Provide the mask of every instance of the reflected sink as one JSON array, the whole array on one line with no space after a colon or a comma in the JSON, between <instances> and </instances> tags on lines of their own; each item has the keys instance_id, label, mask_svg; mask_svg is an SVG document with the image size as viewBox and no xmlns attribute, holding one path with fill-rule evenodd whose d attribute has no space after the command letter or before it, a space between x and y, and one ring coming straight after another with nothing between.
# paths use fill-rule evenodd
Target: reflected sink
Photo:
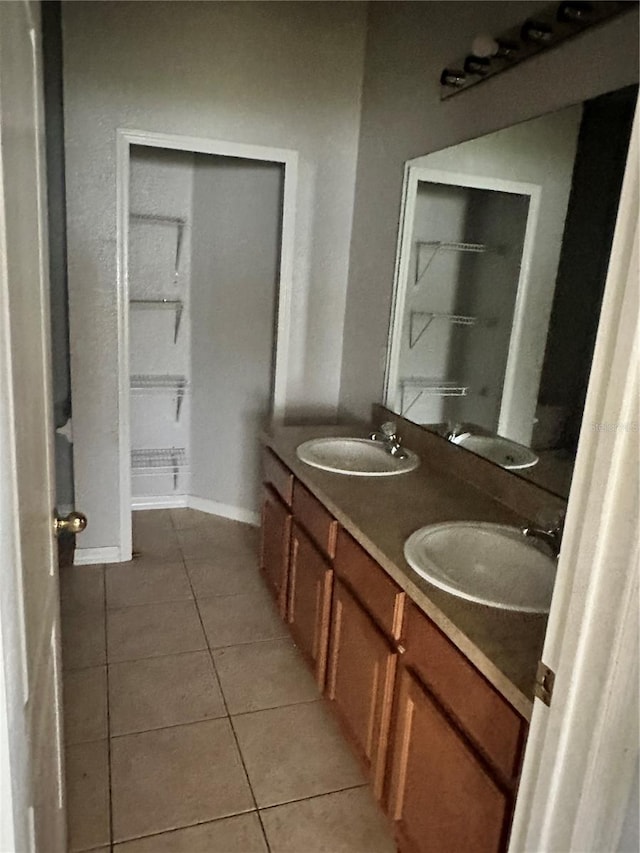
<instances>
[{"instance_id":1,"label":"reflected sink","mask_svg":"<svg viewBox=\"0 0 640 853\"><path fill-rule=\"evenodd\" d=\"M385 448L383 442L366 439L341 437L312 439L299 445L296 452L299 459L312 466L329 472L359 476L388 476L407 473L418 467L420 458L410 450L403 448L406 458L393 457Z\"/></svg>"},{"instance_id":2,"label":"reflected sink","mask_svg":"<svg viewBox=\"0 0 640 853\"><path fill-rule=\"evenodd\" d=\"M536 465L539 458L530 448L500 436L485 436L467 433L449 439L454 443L485 458L502 467L511 470L525 469Z\"/></svg>"},{"instance_id":3,"label":"reflected sink","mask_svg":"<svg viewBox=\"0 0 640 853\"><path fill-rule=\"evenodd\" d=\"M556 561L547 554L540 543L528 538L517 527L481 522L447 522L420 528L405 541L404 556L413 570L432 584L460 598L501 609L534 613L548 613L555 579Z\"/></svg>"}]
</instances>

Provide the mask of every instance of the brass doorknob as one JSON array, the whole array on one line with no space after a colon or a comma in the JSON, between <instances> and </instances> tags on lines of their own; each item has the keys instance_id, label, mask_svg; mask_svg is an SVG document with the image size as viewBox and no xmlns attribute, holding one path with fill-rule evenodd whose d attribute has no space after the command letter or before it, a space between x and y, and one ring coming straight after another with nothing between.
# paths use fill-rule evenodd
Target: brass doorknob
<instances>
[{"instance_id":1,"label":"brass doorknob","mask_svg":"<svg viewBox=\"0 0 640 853\"><path fill-rule=\"evenodd\" d=\"M77 534L83 531L87 525L87 519L84 514L77 512L71 512L65 518L57 515L54 518L54 531L57 537L62 533Z\"/></svg>"}]
</instances>

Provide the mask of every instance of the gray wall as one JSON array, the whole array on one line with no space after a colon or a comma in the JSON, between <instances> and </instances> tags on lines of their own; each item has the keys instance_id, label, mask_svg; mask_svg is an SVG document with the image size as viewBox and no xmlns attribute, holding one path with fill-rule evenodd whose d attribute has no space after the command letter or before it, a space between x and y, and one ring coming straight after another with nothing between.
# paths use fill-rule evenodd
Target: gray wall
<instances>
[{"instance_id":1,"label":"gray wall","mask_svg":"<svg viewBox=\"0 0 640 853\"><path fill-rule=\"evenodd\" d=\"M343 364L340 399L341 414L367 415L371 401L381 399L384 367L382 356L386 345L404 164L406 160L635 82L638 76L638 18L637 9L445 102L440 102L439 74L449 61L467 52L474 36L480 32L498 33L521 20L542 4L527 2L488 2L370 3L356 191L343 348Z\"/></svg>"},{"instance_id":2,"label":"gray wall","mask_svg":"<svg viewBox=\"0 0 640 853\"><path fill-rule=\"evenodd\" d=\"M277 164L201 155L195 157L193 208L191 312L192 320L191 469L191 494L245 512L257 512L259 501L259 431L269 416L277 282L278 278L283 179L283 167Z\"/></svg>"},{"instance_id":3,"label":"gray wall","mask_svg":"<svg viewBox=\"0 0 640 853\"><path fill-rule=\"evenodd\" d=\"M288 414L316 412L325 417L335 414L339 392L344 318L356 166L367 8L365 3L179 2L71 2L63 4L70 315L74 409L76 501L92 519L82 542L84 548L117 547L120 541L118 457L116 235L116 129L122 127L298 150L299 156L295 241L294 280L287 401Z\"/></svg>"}]
</instances>

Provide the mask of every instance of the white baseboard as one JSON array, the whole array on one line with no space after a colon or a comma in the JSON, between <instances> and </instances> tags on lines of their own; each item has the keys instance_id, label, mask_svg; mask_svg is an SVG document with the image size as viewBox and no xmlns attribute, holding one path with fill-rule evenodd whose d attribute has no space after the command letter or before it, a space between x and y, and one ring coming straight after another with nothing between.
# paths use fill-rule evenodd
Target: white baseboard
<instances>
[{"instance_id":1,"label":"white baseboard","mask_svg":"<svg viewBox=\"0 0 640 853\"><path fill-rule=\"evenodd\" d=\"M131 506L132 510L144 510L168 508L184 508L188 506L188 496L181 494L179 495L157 496L136 496L132 497Z\"/></svg>"},{"instance_id":2,"label":"white baseboard","mask_svg":"<svg viewBox=\"0 0 640 853\"><path fill-rule=\"evenodd\" d=\"M120 548L116 546L76 549L74 556L74 565L89 565L107 563L114 563L121 562L121 555Z\"/></svg>"},{"instance_id":3,"label":"white baseboard","mask_svg":"<svg viewBox=\"0 0 640 853\"><path fill-rule=\"evenodd\" d=\"M187 496L187 507L194 509L210 514L250 524L254 526L259 526L260 522L260 515L259 513L210 500L191 495Z\"/></svg>"}]
</instances>

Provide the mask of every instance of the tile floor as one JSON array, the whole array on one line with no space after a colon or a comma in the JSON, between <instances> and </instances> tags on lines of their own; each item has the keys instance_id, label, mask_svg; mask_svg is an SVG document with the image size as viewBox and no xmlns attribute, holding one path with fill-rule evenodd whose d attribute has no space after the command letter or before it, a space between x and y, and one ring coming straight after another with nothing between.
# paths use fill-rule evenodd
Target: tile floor
<instances>
[{"instance_id":1,"label":"tile floor","mask_svg":"<svg viewBox=\"0 0 640 853\"><path fill-rule=\"evenodd\" d=\"M253 527L188 510L134 512L134 543L142 556L127 564L62 569L61 581L69 851L108 850L120 853L390 853L395 850L388 825L371 796L357 764L319 698L315 684L270 601L257 568L257 532Z\"/></svg>"}]
</instances>

